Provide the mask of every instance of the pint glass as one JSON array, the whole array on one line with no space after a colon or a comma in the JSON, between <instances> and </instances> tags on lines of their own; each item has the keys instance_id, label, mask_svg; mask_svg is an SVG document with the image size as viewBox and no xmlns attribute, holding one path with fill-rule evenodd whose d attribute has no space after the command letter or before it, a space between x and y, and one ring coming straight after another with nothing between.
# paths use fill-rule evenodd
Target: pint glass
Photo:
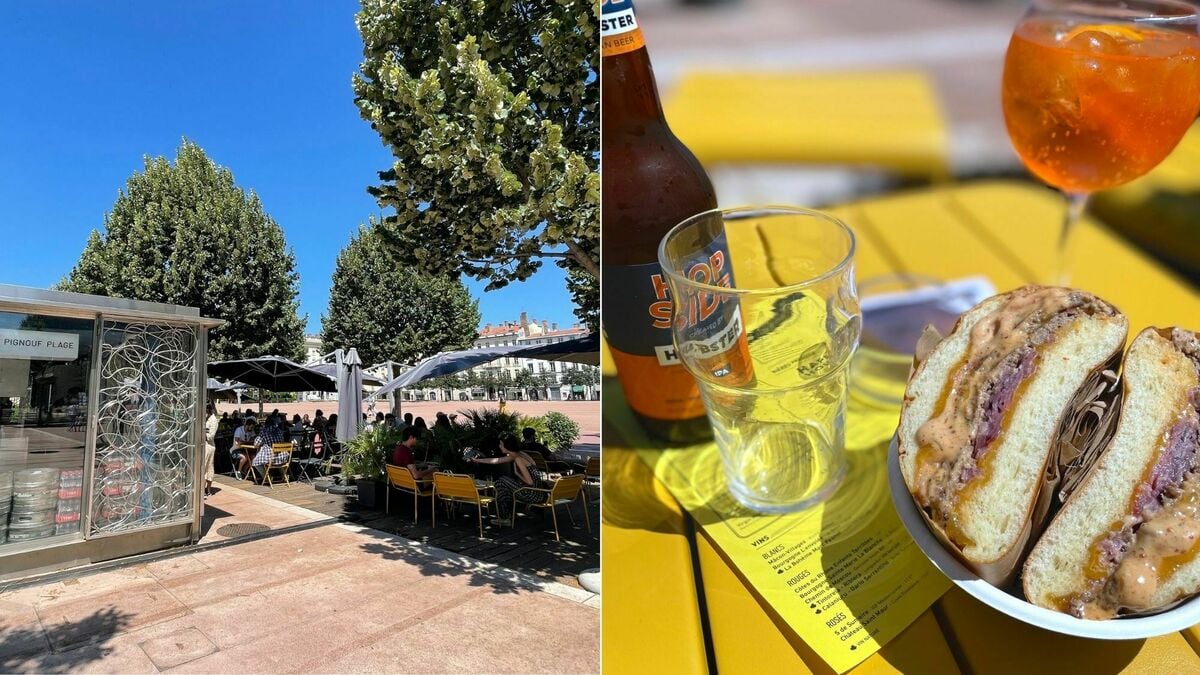
<instances>
[{"instance_id":1,"label":"pint glass","mask_svg":"<svg viewBox=\"0 0 1200 675\"><path fill-rule=\"evenodd\" d=\"M697 380L724 466L729 491L738 502L756 511L775 513L798 511L826 499L838 486L845 475L844 430L849 364L861 334L861 318L853 271L854 237L849 228L832 216L787 206L705 211L684 221L669 231L660 244L659 260L672 300L670 319L675 353L659 354L659 359L678 359Z\"/></svg>"}]
</instances>

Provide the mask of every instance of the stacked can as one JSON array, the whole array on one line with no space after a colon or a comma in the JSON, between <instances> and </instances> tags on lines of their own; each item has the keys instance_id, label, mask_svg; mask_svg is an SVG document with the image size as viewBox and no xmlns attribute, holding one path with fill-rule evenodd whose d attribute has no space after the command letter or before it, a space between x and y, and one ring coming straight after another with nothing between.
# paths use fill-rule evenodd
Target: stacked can
<instances>
[{"instance_id":1,"label":"stacked can","mask_svg":"<svg viewBox=\"0 0 1200 675\"><path fill-rule=\"evenodd\" d=\"M8 540L12 542L32 540L54 535L55 531L55 522L58 498L60 470L51 468L35 468L16 471L13 475L11 512L9 516Z\"/></svg>"},{"instance_id":2,"label":"stacked can","mask_svg":"<svg viewBox=\"0 0 1200 675\"><path fill-rule=\"evenodd\" d=\"M55 534L60 535L79 531L82 497L83 469L65 470L60 473L57 509L55 521Z\"/></svg>"},{"instance_id":3,"label":"stacked can","mask_svg":"<svg viewBox=\"0 0 1200 675\"><path fill-rule=\"evenodd\" d=\"M13 474L10 472L0 472L0 543L7 542L7 530L9 514L11 506L13 484Z\"/></svg>"}]
</instances>

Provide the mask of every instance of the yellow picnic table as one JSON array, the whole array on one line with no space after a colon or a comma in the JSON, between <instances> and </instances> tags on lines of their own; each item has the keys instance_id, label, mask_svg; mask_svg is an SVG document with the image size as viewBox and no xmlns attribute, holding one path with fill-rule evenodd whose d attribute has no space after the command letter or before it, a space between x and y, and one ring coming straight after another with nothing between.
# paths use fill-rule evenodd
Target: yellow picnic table
<instances>
[{"instance_id":1,"label":"yellow picnic table","mask_svg":"<svg viewBox=\"0 0 1200 675\"><path fill-rule=\"evenodd\" d=\"M605 580L603 602L603 661L606 672L696 673L714 669L724 673L831 672L828 666L769 608L633 451L648 440L617 411L625 405L609 359L605 357L603 478L604 494L602 566ZM1064 206L1059 194L1028 183L993 181L918 190L831 208L854 229L858 238L857 278L904 272L947 279L983 274L1001 291L1041 279L1055 260L1054 242ZM1200 672L1200 632L1197 628L1152 639L1116 642L1071 638L1026 625L989 608L953 587L912 625L851 672L957 673L1173 673ZM1096 293L1119 306L1130 318L1131 336L1146 325L1200 327L1200 294L1152 260L1089 220L1080 225L1071 284Z\"/></svg>"}]
</instances>

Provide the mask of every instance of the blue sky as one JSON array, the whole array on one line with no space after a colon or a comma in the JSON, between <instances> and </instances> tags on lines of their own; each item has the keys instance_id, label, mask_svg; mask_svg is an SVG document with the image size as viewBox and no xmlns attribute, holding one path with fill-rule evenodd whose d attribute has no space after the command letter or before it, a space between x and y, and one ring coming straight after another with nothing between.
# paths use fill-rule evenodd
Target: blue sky
<instances>
[{"instance_id":1,"label":"blue sky","mask_svg":"<svg viewBox=\"0 0 1200 675\"><path fill-rule=\"evenodd\" d=\"M184 135L196 142L218 163L231 169L239 186L256 191L294 249L300 275L300 310L314 333L326 308L335 258L360 223L380 211L365 189L390 162L390 154L352 104L351 77L361 60L361 44L353 21L359 4L349 0L156 2L53 2L0 3L0 251L0 282L42 287L55 283L73 267L91 229L98 228L130 174L141 169L143 154L173 156ZM479 298L484 323L515 319L523 309L537 318L568 325L576 321L561 271L549 261L531 280L484 295L482 283L466 280L472 294Z\"/></svg>"}]
</instances>

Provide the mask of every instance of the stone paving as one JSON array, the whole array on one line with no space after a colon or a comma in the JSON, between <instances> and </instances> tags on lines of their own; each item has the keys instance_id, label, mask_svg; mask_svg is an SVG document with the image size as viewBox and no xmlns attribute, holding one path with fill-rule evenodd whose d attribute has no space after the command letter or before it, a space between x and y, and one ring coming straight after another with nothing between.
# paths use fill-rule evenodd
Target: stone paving
<instances>
[{"instance_id":1,"label":"stone paving","mask_svg":"<svg viewBox=\"0 0 1200 675\"><path fill-rule=\"evenodd\" d=\"M226 488L209 499L205 516L206 532L200 545L96 566L31 584L0 585L0 672L464 672L597 672L599 668L599 597L589 592L358 525L243 490Z\"/></svg>"}]
</instances>

